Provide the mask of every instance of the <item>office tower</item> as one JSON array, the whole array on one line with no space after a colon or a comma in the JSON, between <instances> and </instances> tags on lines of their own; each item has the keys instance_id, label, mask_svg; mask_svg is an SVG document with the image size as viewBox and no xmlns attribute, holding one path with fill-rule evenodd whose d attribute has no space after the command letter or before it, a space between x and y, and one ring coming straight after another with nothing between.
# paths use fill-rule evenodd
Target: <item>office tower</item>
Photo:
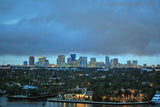
<instances>
[{"instance_id":1,"label":"office tower","mask_svg":"<svg viewBox=\"0 0 160 107\"><path fill-rule=\"evenodd\" d=\"M39 62L45 62L46 61L46 57L39 57Z\"/></svg>"},{"instance_id":2,"label":"office tower","mask_svg":"<svg viewBox=\"0 0 160 107\"><path fill-rule=\"evenodd\" d=\"M80 59L77 60L72 62L72 67L80 67L80 65L79 62L80 64L79 60Z\"/></svg>"},{"instance_id":3,"label":"office tower","mask_svg":"<svg viewBox=\"0 0 160 107\"><path fill-rule=\"evenodd\" d=\"M80 57L79 62L80 67L87 68L87 57Z\"/></svg>"},{"instance_id":4,"label":"office tower","mask_svg":"<svg viewBox=\"0 0 160 107\"><path fill-rule=\"evenodd\" d=\"M67 58L67 64L71 67L79 67L79 60L76 60L76 54L71 54L70 56L72 57Z\"/></svg>"},{"instance_id":5,"label":"office tower","mask_svg":"<svg viewBox=\"0 0 160 107\"><path fill-rule=\"evenodd\" d=\"M34 65L34 56L30 56L29 59L29 65Z\"/></svg>"},{"instance_id":6,"label":"office tower","mask_svg":"<svg viewBox=\"0 0 160 107\"><path fill-rule=\"evenodd\" d=\"M96 62L96 58L90 58L91 63L92 62Z\"/></svg>"},{"instance_id":7,"label":"office tower","mask_svg":"<svg viewBox=\"0 0 160 107\"><path fill-rule=\"evenodd\" d=\"M37 67L48 67L49 65L49 61L45 59L47 58L45 57L39 57L39 60L36 64Z\"/></svg>"},{"instance_id":8,"label":"office tower","mask_svg":"<svg viewBox=\"0 0 160 107\"><path fill-rule=\"evenodd\" d=\"M97 68L104 68L105 66L104 62L97 62L96 65Z\"/></svg>"},{"instance_id":9,"label":"office tower","mask_svg":"<svg viewBox=\"0 0 160 107\"><path fill-rule=\"evenodd\" d=\"M92 67L96 67L96 58L90 58L89 67L94 68Z\"/></svg>"},{"instance_id":10,"label":"office tower","mask_svg":"<svg viewBox=\"0 0 160 107\"><path fill-rule=\"evenodd\" d=\"M65 67L65 56L63 55L59 55L57 59L57 67Z\"/></svg>"},{"instance_id":11,"label":"office tower","mask_svg":"<svg viewBox=\"0 0 160 107\"><path fill-rule=\"evenodd\" d=\"M71 57L67 58L67 64L70 65L71 65L72 61L71 62Z\"/></svg>"},{"instance_id":12,"label":"office tower","mask_svg":"<svg viewBox=\"0 0 160 107\"><path fill-rule=\"evenodd\" d=\"M133 60L132 63L134 66L137 66L138 63L137 60Z\"/></svg>"},{"instance_id":13,"label":"office tower","mask_svg":"<svg viewBox=\"0 0 160 107\"><path fill-rule=\"evenodd\" d=\"M72 61L71 57L67 58L67 63L69 67L79 67L79 60Z\"/></svg>"},{"instance_id":14,"label":"office tower","mask_svg":"<svg viewBox=\"0 0 160 107\"><path fill-rule=\"evenodd\" d=\"M107 68L110 67L109 57L107 55L105 58L105 64Z\"/></svg>"},{"instance_id":15,"label":"office tower","mask_svg":"<svg viewBox=\"0 0 160 107\"><path fill-rule=\"evenodd\" d=\"M127 62L127 66L130 67L131 65L131 61L129 59Z\"/></svg>"},{"instance_id":16,"label":"office tower","mask_svg":"<svg viewBox=\"0 0 160 107\"><path fill-rule=\"evenodd\" d=\"M49 60L46 60L45 62L45 66L48 67L49 65Z\"/></svg>"},{"instance_id":17,"label":"office tower","mask_svg":"<svg viewBox=\"0 0 160 107\"><path fill-rule=\"evenodd\" d=\"M23 65L28 65L27 61L25 61L24 60Z\"/></svg>"},{"instance_id":18,"label":"office tower","mask_svg":"<svg viewBox=\"0 0 160 107\"><path fill-rule=\"evenodd\" d=\"M76 54L71 54L71 61L76 61Z\"/></svg>"},{"instance_id":19,"label":"office tower","mask_svg":"<svg viewBox=\"0 0 160 107\"><path fill-rule=\"evenodd\" d=\"M115 58L111 60L111 63L112 67L117 67L118 65L118 60L119 59Z\"/></svg>"},{"instance_id":20,"label":"office tower","mask_svg":"<svg viewBox=\"0 0 160 107\"><path fill-rule=\"evenodd\" d=\"M113 58L114 64L118 64L118 59L116 57L114 60Z\"/></svg>"}]
</instances>

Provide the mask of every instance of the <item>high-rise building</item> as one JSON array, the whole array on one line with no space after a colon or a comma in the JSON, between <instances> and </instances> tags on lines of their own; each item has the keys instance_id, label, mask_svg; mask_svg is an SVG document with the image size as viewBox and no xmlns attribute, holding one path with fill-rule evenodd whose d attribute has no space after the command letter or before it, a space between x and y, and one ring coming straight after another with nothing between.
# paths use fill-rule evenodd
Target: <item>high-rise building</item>
<instances>
[{"instance_id":1,"label":"high-rise building","mask_svg":"<svg viewBox=\"0 0 160 107\"><path fill-rule=\"evenodd\" d=\"M39 58L39 62L45 62L46 61L46 57L39 57L38 60Z\"/></svg>"},{"instance_id":2,"label":"high-rise building","mask_svg":"<svg viewBox=\"0 0 160 107\"><path fill-rule=\"evenodd\" d=\"M96 67L96 58L90 58L89 66L87 66L93 68Z\"/></svg>"},{"instance_id":3,"label":"high-rise building","mask_svg":"<svg viewBox=\"0 0 160 107\"><path fill-rule=\"evenodd\" d=\"M70 65L71 65L72 61L71 62L71 57L67 58L67 64Z\"/></svg>"},{"instance_id":4,"label":"high-rise building","mask_svg":"<svg viewBox=\"0 0 160 107\"><path fill-rule=\"evenodd\" d=\"M63 55L59 55L57 59L57 67L65 67L65 56Z\"/></svg>"},{"instance_id":5,"label":"high-rise building","mask_svg":"<svg viewBox=\"0 0 160 107\"><path fill-rule=\"evenodd\" d=\"M92 62L96 62L96 58L90 58L91 63Z\"/></svg>"},{"instance_id":6,"label":"high-rise building","mask_svg":"<svg viewBox=\"0 0 160 107\"><path fill-rule=\"evenodd\" d=\"M117 67L118 65L118 60L119 59L115 58L111 60L111 63L112 67Z\"/></svg>"},{"instance_id":7,"label":"high-rise building","mask_svg":"<svg viewBox=\"0 0 160 107\"><path fill-rule=\"evenodd\" d=\"M109 57L107 55L105 58L105 64L107 68L110 67Z\"/></svg>"},{"instance_id":8,"label":"high-rise building","mask_svg":"<svg viewBox=\"0 0 160 107\"><path fill-rule=\"evenodd\" d=\"M134 66L137 66L138 63L137 60L133 60L132 63Z\"/></svg>"},{"instance_id":9,"label":"high-rise building","mask_svg":"<svg viewBox=\"0 0 160 107\"><path fill-rule=\"evenodd\" d=\"M127 66L130 67L131 65L131 61L129 59L127 62Z\"/></svg>"},{"instance_id":10,"label":"high-rise building","mask_svg":"<svg viewBox=\"0 0 160 107\"><path fill-rule=\"evenodd\" d=\"M25 61L24 60L23 65L28 65L27 61Z\"/></svg>"},{"instance_id":11,"label":"high-rise building","mask_svg":"<svg viewBox=\"0 0 160 107\"><path fill-rule=\"evenodd\" d=\"M105 66L104 62L97 62L96 65L97 68L104 68Z\"/></svg>"},{"instance_id":12,"label":"high-rise building","mask_svg":"<svg viewBox=\"0 0 160 107\"><path fill-rule=\"evenodd\" d=\"M71 54L71 61L76 61L76 54Z\"/></svg>"},{"instance_id":13,"label":"high-rise building","mask_svg":"<svg viewBox=\"0 0 160 107\"><path fill-rule=\"evenodd\" d=\"M34 65L34 56L30 56L29 59L29 65Z\"/></svg>"},{"instance_id":14,"label":"high-rise building","mask_svg":"<svg viewBox=\"0 0 160 107\"><path fill-rule=\"evenodd\" d=\"M79 62L80 67L87 68L87 57L80 57Z\"/></svg>"},{"instance_id":15,"label":"high-rise building","mask_svg":"<svg viewBox=\"0 0 160 107\"><path fill-rule=\"evenodd\" d=\"M47 58L45 57L39 57L39 60L36 64L37 67L48 67L49 65L49 61L45 59Z\"/></svg>"},{"instance_id":16,"label":"high-rise building","mask_svg":"<svg viewBox=\"0 0 160 107\"><path fill-rule=\"evenodd\" d=\"M72 57L67 58L67 64L71 67L79 67L79 60L76 60L76 54L71 54L70 56Z\"/></svg>"}]
</instances>

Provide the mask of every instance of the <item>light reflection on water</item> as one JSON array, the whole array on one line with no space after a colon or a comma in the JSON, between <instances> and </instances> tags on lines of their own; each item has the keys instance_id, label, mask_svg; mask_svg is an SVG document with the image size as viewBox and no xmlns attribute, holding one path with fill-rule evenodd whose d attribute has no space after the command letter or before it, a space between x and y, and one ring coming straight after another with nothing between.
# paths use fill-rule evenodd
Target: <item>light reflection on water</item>
<instances>
[{"instance_id":1,"label":"light reflection on water","mask_svg":"<svg viewBox=\"0 0 160 107\"><path fill-rule=\"evenodd\" d=\"M43 101L32 101L22 100L24 101L20 100L16 101L10 100L8 101L6 97L2 96L0 98L0 107L156 107L160 107L160 105L149 105L151 104L145 105L103 105L93 104L89 104L73 103L69 103L53 102L47 102L46 101L45 106L41 105L43 104Z\"/></svg>"},{"instance_id":2,"label":"light reflection on water","mask_svg":"<svg viewBox=\"0 0 160 107\"><path fill-rule=\"evenodd\" d=\"M51 102L46 102L46 106L44 107L93 107L92 104L88 104L74 103L65 103Z\"/></svg>"}]
</instances>

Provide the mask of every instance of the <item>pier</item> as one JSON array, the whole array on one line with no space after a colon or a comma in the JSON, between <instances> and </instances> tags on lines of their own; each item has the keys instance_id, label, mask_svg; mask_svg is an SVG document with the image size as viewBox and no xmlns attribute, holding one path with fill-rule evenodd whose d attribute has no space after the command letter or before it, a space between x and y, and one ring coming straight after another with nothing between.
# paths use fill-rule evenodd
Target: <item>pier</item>
<instances>
[{"instance_id":1,"label":"pier","mask_svg":"<svg viewBox=\"0 0 160 107\"><path fill-rule=\"evenodd\" d=\"M146 104L150 104L150 102L102 102L90 101L76 100L61 100L53 98L49 98L48 100L47 98L47 101L52 102L59 102L72 103L77 103L90 104L99 104L112 105L133 105Z\"/></svg>"}]
</instances>

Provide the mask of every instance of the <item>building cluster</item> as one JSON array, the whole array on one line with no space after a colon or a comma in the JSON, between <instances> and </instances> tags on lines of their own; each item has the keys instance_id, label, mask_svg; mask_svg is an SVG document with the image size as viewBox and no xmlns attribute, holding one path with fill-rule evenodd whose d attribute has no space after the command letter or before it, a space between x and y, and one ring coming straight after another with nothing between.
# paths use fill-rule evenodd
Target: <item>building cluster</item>
<instances>
[{"instance_id":1,"label":"building cluster","mask_svg":"<svg viewBox=\"0 0 160 107\"><path fill-rule=\"evenodd\" d=\"M105 56L104 60L105 60L104 62L100 61L97 61L95 57L90 58L89 62L87 56L81 56L78 58L77 59L76 54L71 54L70 57L69 57L66 59L65 55L58 55L57 62L56 64L50 64L46 57L38 57L38 61L36 62L35 63L35 58L34 56L30 56L29 59L29 61L25 61L24 60L23 65L11 65L21 68L25 67L36 68L40 67L59 68L79 68L77 67L84 68L96 68L100 69L117 68L142 68L142 70L151 71L153 71L154 68L156 71L160 71L160 65L157 65L147 66L147 64L142 65L138 65L138 61L136 60L129 60L124 64L119 63L119 62L118 58L116 58L110 59L109 56ZM6 65L1 65L1 69L9 69L6 67L11 67ZM8 65L10 65L9 63Z\"/></svg>"},{"instance_id":2,"label":"building cluster","mask_svg":"<svg viewBox=\"0 0 160 107\"><path fill-rule=\"evenodd\" d=\"M47 57L40 57L38 58L38 62L35 63L35 61L34 56L30 56L29 59L29 65L32 65L36 67L60 67L58 68L67 67L73 67L90 68L110 68L127 67L137 67L137 62L138 64L137 60L133 60L132 63L129 59L127 62L127 64L121 64L118 62L118 58L115 58L110 60L108 56L105 57L105 62L100 62L102 61L98 62L97 63L96 58L90 58L90 61L87 61L87 57L85 56L80 56L77 60L76 54L71 54L69 58L67 58L67 63L66 60L65 55L58 55L57 62L57 64L49 64L49 61L45 58ZM24 61L24 65L27 65L27 61Z\"/></svg>"},{"instance_id":3,"label":"building cluster","mask_svg":"<svg viewBox=\"0 0 160 107\"><path fill-rule=\"evenodd\" d=\"M116 90L112 92L114 96L109 96L109 101L125 102L132 102L133 101L142 102L144 98L144 96L142 92L142 90L132 89L121 89L121 91ZM102 99L104 99L108 96L103 96ZM119 97L116 97L117 96Z\"/></svg>"},{"instance_id":4,"label":"building cluster","mask_svg":"<svg viewBox=\"0 0 160 107\"><path fill-rule=\"evenodd\" d=\"M62 95L59 94L58 98L57 96L57 99L62 100L71 100L86 101L92 101L93 95L93 91L87 91L87 88L79 88L78 84L76 87L76 88L71 89L67 89L67 92L69 93Z\"/></svg>"}]
</instances>

